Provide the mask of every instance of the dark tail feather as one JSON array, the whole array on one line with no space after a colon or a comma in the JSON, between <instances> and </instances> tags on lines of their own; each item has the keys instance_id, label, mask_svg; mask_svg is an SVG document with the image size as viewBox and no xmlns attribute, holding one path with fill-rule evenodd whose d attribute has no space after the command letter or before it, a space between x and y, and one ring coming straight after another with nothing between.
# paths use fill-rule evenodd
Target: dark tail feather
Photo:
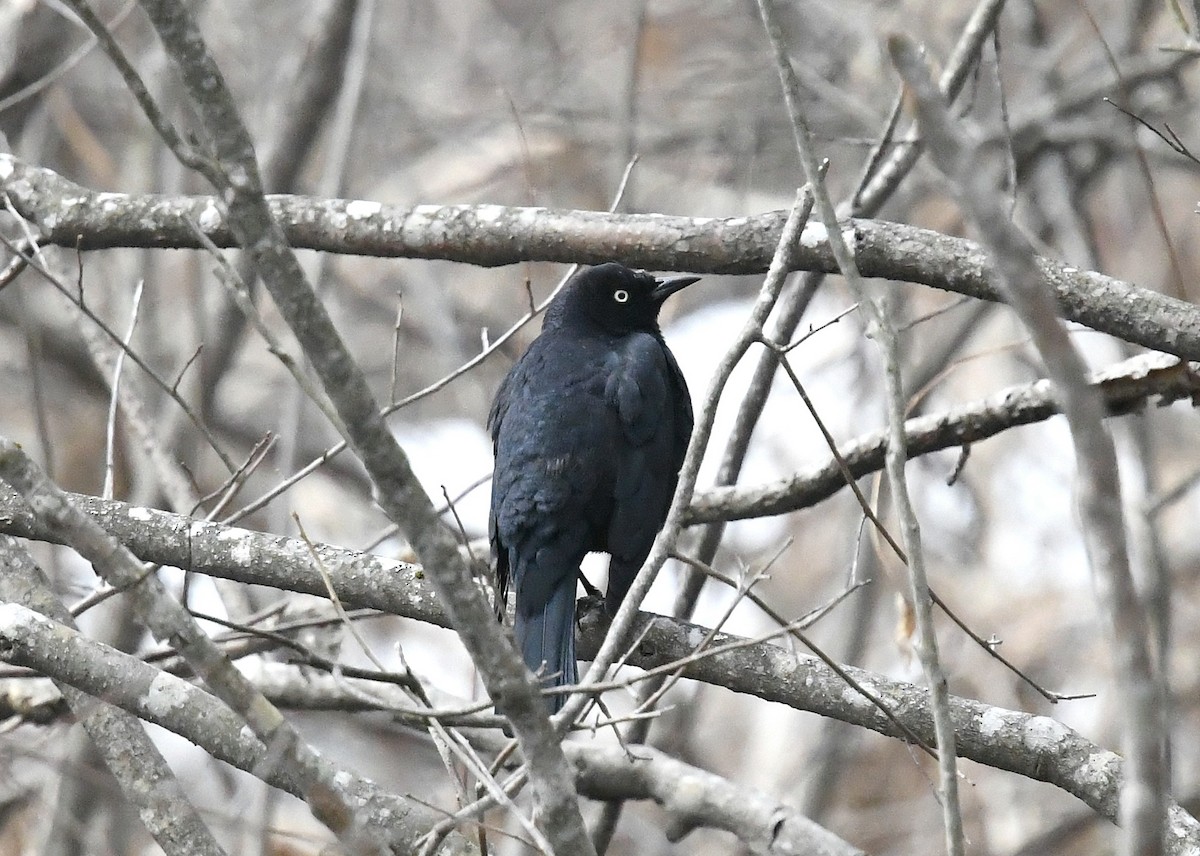
<instances>
[{"instance_id":1,"label":"dark tail feather","mask_svg":"<svg viewBox=\"0 0 1200 856\"><path fill-rule=\"evenodd\" d=\"M523 616L518 608L513 629L525 663L532 672L546 676L542 682L545 686L561 686L578 682L575 649L575 578L573 574L555 589L549 601L540 613ZM547 703L551 713L557 712L565 703L566 695L547 697Z\"/></svg>"}]
</instances>

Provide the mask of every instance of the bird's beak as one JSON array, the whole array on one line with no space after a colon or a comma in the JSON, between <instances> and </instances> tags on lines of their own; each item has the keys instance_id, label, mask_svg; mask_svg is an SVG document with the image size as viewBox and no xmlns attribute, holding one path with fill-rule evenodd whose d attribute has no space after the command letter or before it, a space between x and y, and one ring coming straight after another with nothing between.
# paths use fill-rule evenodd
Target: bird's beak
<instances>
[{"instance_id":1,"label":"bird's beak","mask_svg":"<svg viewBox=\"0 0 1200 856\"><path fill-rule=\"evenodd\" d=\"M656 286L652 292L652 296L656 303L661 304L671 295L700 280L700 277L692 276L681 276L664 279L656 279Z\"/></svg>"}]
</instances>

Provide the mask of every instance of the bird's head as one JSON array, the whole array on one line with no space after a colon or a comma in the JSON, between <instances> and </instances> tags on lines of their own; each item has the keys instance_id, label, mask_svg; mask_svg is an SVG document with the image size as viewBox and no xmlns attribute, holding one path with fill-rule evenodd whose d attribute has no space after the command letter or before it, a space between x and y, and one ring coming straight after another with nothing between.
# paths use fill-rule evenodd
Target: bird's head
<instances>
[{"instance_id":1,"label":"bird's head","mask_svg":"<svg viewBox=\"0 0 1200 856\"><path fill-rule=\"evenodd\" d=\"M572 277L547 311L546 324L553 325L564 323L592 323L609 332L656 331L659 311L669 296L697 281L700 277L688 276L660 279L642 270L634 270L613 261L581 270Z\"/></svg>"}]
</instances>

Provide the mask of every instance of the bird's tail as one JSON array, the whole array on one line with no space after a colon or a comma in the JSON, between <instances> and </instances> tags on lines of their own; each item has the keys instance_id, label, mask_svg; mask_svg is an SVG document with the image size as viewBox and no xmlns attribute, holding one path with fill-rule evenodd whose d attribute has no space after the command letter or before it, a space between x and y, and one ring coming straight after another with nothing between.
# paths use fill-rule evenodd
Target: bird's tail
<instances>
[{"instance_id":1,"label":"bird's tail","mask_svg":"<svg viewBox=\"0 0 1200 856\"><path fill-rule=\"evenodd\" d=\"M541 682L546 686L560 686L578 683L575 649L575 576L571 575L555 587L549 600L540 612L522 616L519 608L515 619L514 632L525 663L532 672L545 676ZM546 699L551 713L556 713L565 703L566 695L556 695Z\"/></svg>"}]
</instances>

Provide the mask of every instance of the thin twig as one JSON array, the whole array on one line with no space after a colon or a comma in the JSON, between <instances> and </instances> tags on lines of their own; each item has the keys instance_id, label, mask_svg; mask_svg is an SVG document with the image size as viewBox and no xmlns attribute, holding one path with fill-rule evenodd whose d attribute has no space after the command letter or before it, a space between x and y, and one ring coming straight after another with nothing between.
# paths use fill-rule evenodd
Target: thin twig
<instances>
[{"instance_id":1,"label":"thin twig","mask_svg":"<svg viewBox=\"0 0 1200 856\"><path fill-rule=\"evenodd\" d=\"M326 588L328 597L343 625L352 636L358 644L360 649L380 672L388 671L358 631L356 625L350 620L333 584L330 574L313 543L308 537L298 514L294 511L292 517L300 537L308 547L310 559L319 573Z\"/></svg>"},{"instance_id":2,"label":"thin twig","mask_svg":"<svg viewBox=\"0 0 1200 856\"><path fill-rule=\"evenodd\" d=\"M58 65L37 79L29 83L0 100L0 114L23 101L33 97L51 86L74 68L95 48L99 41L95 35L90 35L86 40ZM110 33L121 25L136 6L138 0L129 0L112 17L104 29Z\"/></svg>"},{"instance_id":3,"label":"thin twig","mask_svg":"<svg viewBox=\"0 0 1200 856\"><path fill-rule=\"evenodd\" d=\"M135 351L125 346L122 340L86 303L82 289L82 271L80 276L78 291L73 291L41 260L39 247L30 254L25 253L7 236L0 234L0 242L16 253L21 254L33 269L78 308L83 315L97 327L111 341L161 389L175 402L204 438L208 445L230 471L235 469L234 463L192 407Z\"/></svg>"},{"instance_id":4,"label":"thin twig","mask_svg":"<svg viewBox=\"0 0 1200 856\"><path fill-rule=\"evenodd\" d=\"M101 494L107 499L113 499L114 482L116 423L121 380L125 354L129 349L135 329L144 288L144 280L139 280L133 294L129 326L123 341L124 347L117 353L114 366L106 428L104 481Z\"/></svg>"},{"instance_id":5,"label":"thin twig","mask_svg":"<svg viewBox=\"0 0 1200 856\"><path fill-rule=\"evenodd\" d=\"M1155 228L1163 244L1163 248L1169 262L1172 275L1168 292L1180 298L1188 298L1188 292L1181 262L1169 229L1160 194L1144 148L1139 141L1136 133L1132 133L1130 141L1138 171L1146 190ZM1085 0L1075 0L1075 4L1082 14L1095 36L1104 56L1118 83L1118 88L1123 96L1130 91L1111 46Z\"/></svg>"},{"instance_id":6,"label":"thin twig","mask_svg":"<svg viewBox=\"0 0 1200 856\"><path fill-rule=\"evenodd\" d=\"M327 419L344 435L339 416L327 398L305 372L299 359L289 353L284 345L266 323L250 296L249 289L239 273L195 221L189 220L189 225L200 244L210 253L216 263L213 273L225 288L230 298L239 308L267 345L267 349L287 370L300 390L313 402Z\"/></svg>"},{"instance_id":7,"label":"thin twig","mask_svg":"<svg viewBox=\"0 0 1200 856\"><path fill-rule=\"evenodd\" d=\"M101 20L86 0L63 0L75 11L97 40L123 79L125 84L158 134L182 163L216 182L219 168L216 162L192 144L186 142L154 100L143 80L116 41L107 25Z\"/></svg>"},{"instance_id":8,"label":"thin twig","mask_svg":"<svg viewBox=\"0 0 1200 856\"><path fill-rule=\"evenodd\" d=\"M1162 129L1133 112L1121 106L1110 98L1106 97L1102 100L1138 124L1144 127L1153 133L1166 143L1169 148L1196 164L1200 166L1200 159L1193 153L1168 124L1164 122Z\"/></svg>"}]
</instances>

